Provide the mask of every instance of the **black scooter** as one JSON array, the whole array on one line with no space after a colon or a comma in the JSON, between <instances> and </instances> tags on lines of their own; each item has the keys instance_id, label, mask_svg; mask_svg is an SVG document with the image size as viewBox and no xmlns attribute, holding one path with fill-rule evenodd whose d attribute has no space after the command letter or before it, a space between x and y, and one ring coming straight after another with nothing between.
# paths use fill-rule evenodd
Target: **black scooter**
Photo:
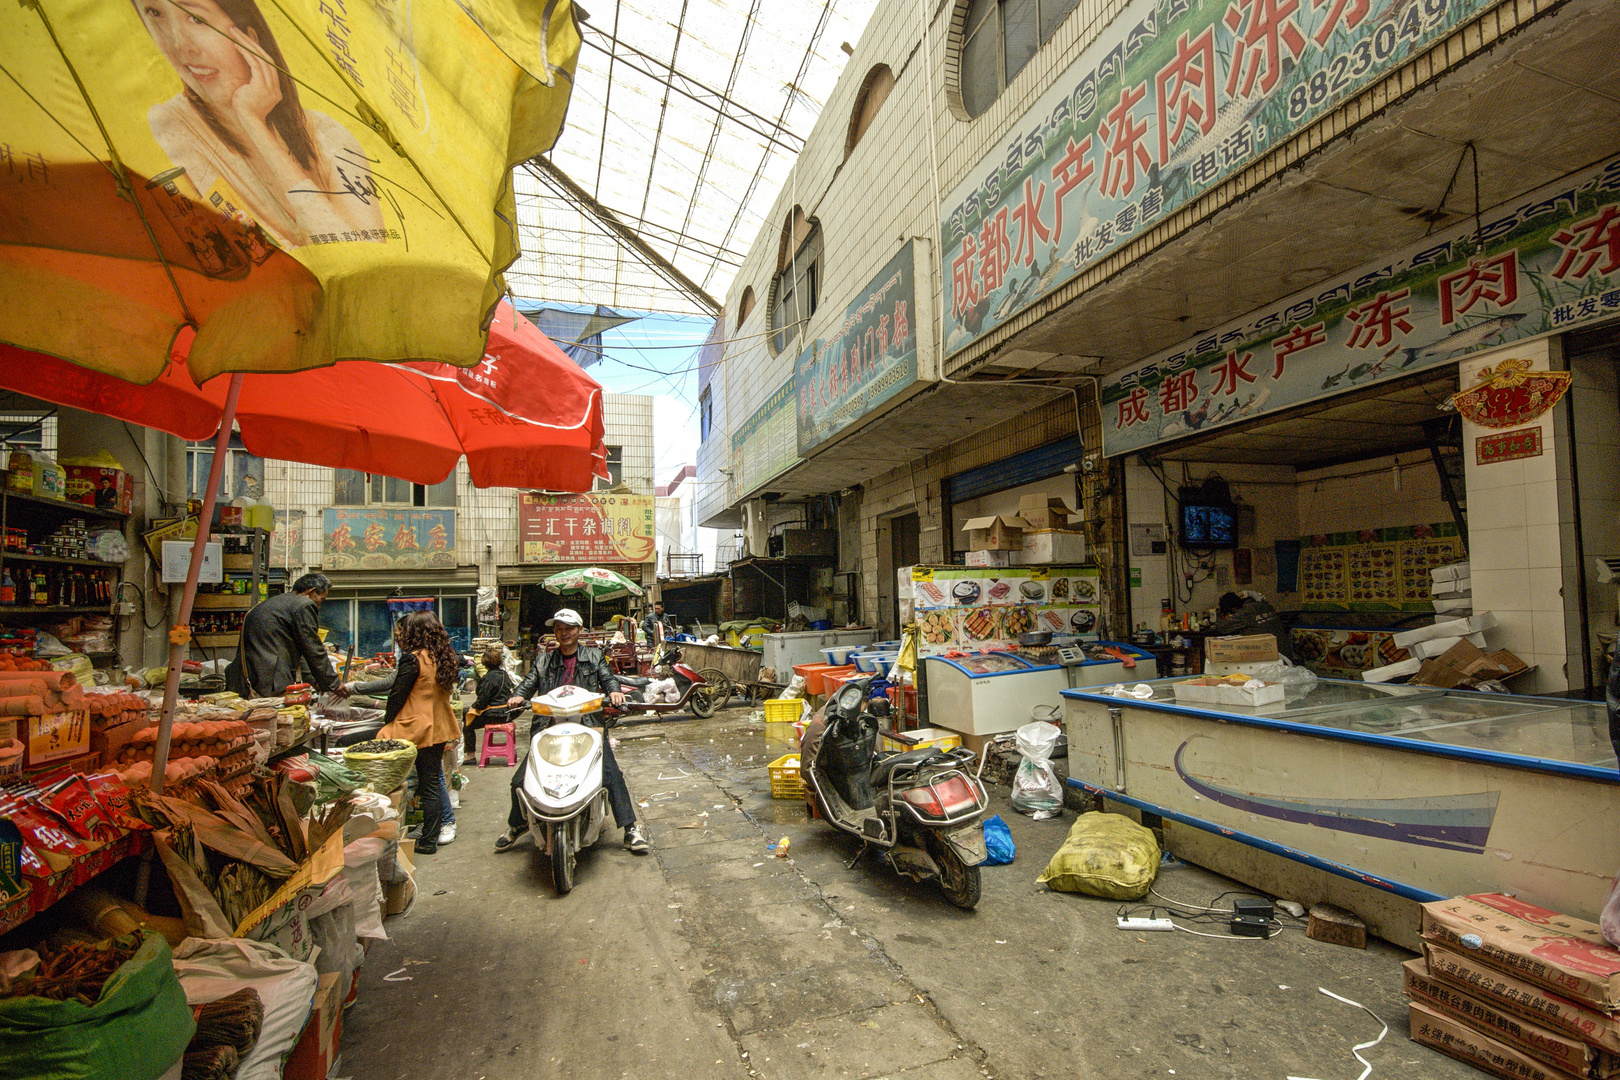
<instances>
[{"instance_id":1,"label":"black scooter","mask_svg":"<svg viewBox=\"0 0 1620 1080\"><path fill-rule=\"evenodd\" d=\"M855 859L870 846L877 847L894 870L917 881L938 880L947 899L959 908L972 909L981 897L980 866L987 858L982 826L988 796L970 770L977 756L965 747L946 751L930 748L895 753L877 753L878 719L866 711L870 677L845 683L812 718L800 743L801 776L812 815L864 842Z\"/></svg>"}]
</instances>

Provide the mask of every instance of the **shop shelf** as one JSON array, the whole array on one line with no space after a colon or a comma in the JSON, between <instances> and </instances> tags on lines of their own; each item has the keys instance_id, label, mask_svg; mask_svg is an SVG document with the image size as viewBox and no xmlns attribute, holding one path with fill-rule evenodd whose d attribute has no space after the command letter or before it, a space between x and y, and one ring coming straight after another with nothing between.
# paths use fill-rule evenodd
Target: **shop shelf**
<instances>
[{"instance_id":1,"label":"shop shelf","mask_svg":"<svg viewBox=\"0 0 1620 1080\"><path fill-rule=\"evenodd\" d=\"M222 593L200 593L195 597L194 609L212 609L245 610L252 606L255 598L252 594Z\"/></svg>"},{"instance_id":2,"label":"shop shelf","mask_svg":"<svg viewBox=\"0 0 1620 1080\"><path fill-rule=\"evenodd\" d=\"M0 606L0 615L47 614L109 614L111 609L107 603L93 606L31 605L12 605Z\"/></svg>"},{"instance_id":3,"label":"shop shelf","mask_svg":"<svg viewBox=\"0 0 1620 1080\"><path fill-rule=\"evenodd\" d=\"M124 513L60 499L44 497L12 491L4 491L3 496L4 501L22 503L32 507L43 507L61 512L64 516L73 517L97 518L122 522L128 519L129 515Z\"/></svg>"},{"instance_id":4,"label":"shop shelf","mask_svg":"<svg viewBox=\"0 0 1620 1080\"><path fill-rule=\"evenodd\" d=\"M31 555L16 551L0 551L0 563L43 563L80 566L102 569L121 569L121 564L109 563L101 560L37 555Z\"/></svg>"}]
</instances>

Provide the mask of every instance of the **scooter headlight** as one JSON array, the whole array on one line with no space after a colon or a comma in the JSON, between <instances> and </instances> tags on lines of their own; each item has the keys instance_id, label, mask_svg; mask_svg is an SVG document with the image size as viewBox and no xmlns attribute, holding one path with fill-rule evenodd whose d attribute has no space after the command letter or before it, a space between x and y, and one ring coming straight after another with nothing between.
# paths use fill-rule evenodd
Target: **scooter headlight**
<instances>
[{"instance_id":1,"label":"scooter headlight","mask_svg":"<svg viewBox=\"0 0 1620 1080\"><path fill-rule=\"evenodd\" d=\"M537 750L541 758L549 764L560 767L569 766L582 759L591 749L593 742L591 735L583 732L557 734L543 733L539 740Z\"/></svg>"}]
</instances>

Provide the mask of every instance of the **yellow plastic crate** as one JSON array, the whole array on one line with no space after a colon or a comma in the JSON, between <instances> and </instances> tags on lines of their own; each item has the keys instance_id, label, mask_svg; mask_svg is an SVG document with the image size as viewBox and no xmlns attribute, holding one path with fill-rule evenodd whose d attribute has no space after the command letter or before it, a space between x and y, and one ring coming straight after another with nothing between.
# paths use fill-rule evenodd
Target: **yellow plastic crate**
<instances>
[{"instance_id":1,"label":"yellow plastic crate","mask_svg":"<svg viewBox=\"0 0 1620 1080\"><path fill-rule=\"evenodd\" d=\"M799 698L767 699L763 704L764 715L766 723L777 723L781 722L792 723L799 719L803 708L803 699Z\"/></svg>"},{"instance_id":2,"label":"yellow plastic crate","mask_svg":"<svg viewBox=\"0 0 1620 1080\"><path fill-rule=\"evenodd\" d=\"M905 737L904 741L887 732L883 733L881 737L882 749L902 752L915 749L936 748L943 751L962 746L961 736L957 732L936 728L924 728L902 733Z\"/></svg>"},{"instance_id":3,"label":"yellow plastic crate","mask_svg":"<svg viewBox=\"0 0 1620 1080\"><path fill-rule=\"evenodd\" d=\"M800 759L798 754L787 754L769 764L772 797L780 799L802 799L804 791L799 772Z\"/></svg>"}]
</instances>

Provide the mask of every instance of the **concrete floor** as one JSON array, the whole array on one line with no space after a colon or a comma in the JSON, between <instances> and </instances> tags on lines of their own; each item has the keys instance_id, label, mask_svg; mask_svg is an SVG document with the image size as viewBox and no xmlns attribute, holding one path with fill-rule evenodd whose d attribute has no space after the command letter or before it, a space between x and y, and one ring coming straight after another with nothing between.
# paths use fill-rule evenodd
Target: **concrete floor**
<instances>
[{"instance_id":1,"label":"concrete floor","mask_svg":"<svg viewBox=\"0 0 1620 1080\"><path fill-rule=\"evenodd\" d=\"M845 870L857 844L806 818L800 802L771 800L766 764L792 748L765 739L763 726L735 708L707 720L618 729L618 756L654 845L647 858L622 850L616 830L580 859L575 891L554 897L545 863L528 842L501 856L490 850L507 814L507 768L469 769L456 843L418 861L418 901L388 923L391 940L371 950L342 1037L341 1075L359 1080L552 1080L887 1077L934 1080L978 1078L1357 1077L1351 1047L1379 1034L1373 1018L1316 992L1320 986L1362 1003L1390 1024L1388 1036L1365 1054L1378 1077L1464 1080L1480 1073L1409 1041L1399 965L1409 954L1376 941L1365 952L1321 944L1290 928L1272 940L1209 940L1184 934L1130 934L1115 929L1116 902L1051 892L1034 882L1074 818L1035 822L1009 810L1006 788L992 789L993 810L1010 824L1019 854L1010 866L984 868L982 902L971 914L952 908L931 886L900 879L871 856ZM1188 865L1162 873L1155 888L1187 903L1208 902L1235 884ZM767 845L788 837L790 858L772 857Z\"/></svg>"}]
</instances>

